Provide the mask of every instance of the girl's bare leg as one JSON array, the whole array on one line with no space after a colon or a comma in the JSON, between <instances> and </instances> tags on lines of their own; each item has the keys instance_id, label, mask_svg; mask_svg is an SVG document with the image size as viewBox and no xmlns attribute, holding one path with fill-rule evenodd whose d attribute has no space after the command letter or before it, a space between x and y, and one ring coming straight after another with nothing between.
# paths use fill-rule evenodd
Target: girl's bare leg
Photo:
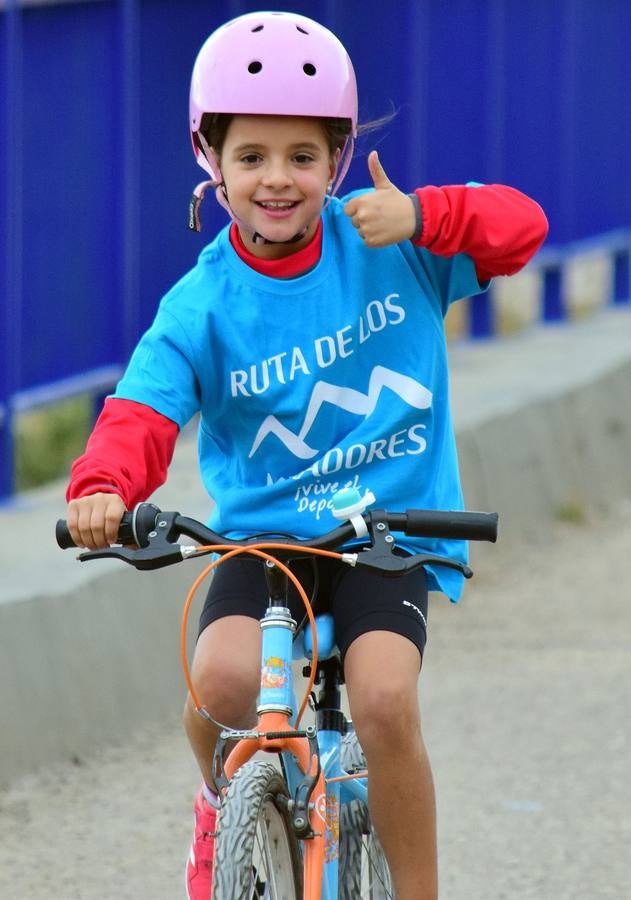
<instances>
[{"instance_id":1,"label":"girl's bare leg","mask_svg":"<svg viewBox=\"0 0 631 900\"><path fill-rule=\"evenodd\" d=\"M397 900L438 900L435 796L430 764L421 734L418 686L420 663L419 651L411 641L393 632L377 631L362 635L351 644L345 659L345 675L352 719L367 760L369 775L369 806L372 820L387 858L395 886Z\"/></svg>"},{"instance_id":2,"label":"girl's bare leg","mask_svg":"<svg viewBox=\"0 0 631 900\"><path fill-rule=\"evenodd\" d=\"M234 728L246 728L256 724L256 701L260 684L260 626L258 620L245 616L229 616L215 621L204 630L198 640L191 669L192 681L201 703L217 721ZM184 720L185 730L205 781L212 789L212 762L214 749L220 730L198 713L189 694L185 703Z\"/></svg>"}]
</instances>

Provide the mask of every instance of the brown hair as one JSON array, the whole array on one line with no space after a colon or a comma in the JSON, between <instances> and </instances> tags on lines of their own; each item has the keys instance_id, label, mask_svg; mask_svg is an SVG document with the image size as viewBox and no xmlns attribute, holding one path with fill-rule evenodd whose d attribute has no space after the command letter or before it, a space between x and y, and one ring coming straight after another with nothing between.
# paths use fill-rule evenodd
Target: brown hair
<instances>
[{"instance_id":1,"label":"brown hair","mask_svg":"<svg viewBox=\"0 0 631 900\"><path fill-rule=\"evenodd\" d=\"M223 113L203 113L199 129L210 147L220 156L229 126L234 115ZM329 146L330 155L333 156L338 149L342 149L351 132L352 124L350 119L344 118L320 118ZM358 135L373 131L387 124L396 116L396 111L380 118L358 126Z\"/></svg>"}]
</instances>

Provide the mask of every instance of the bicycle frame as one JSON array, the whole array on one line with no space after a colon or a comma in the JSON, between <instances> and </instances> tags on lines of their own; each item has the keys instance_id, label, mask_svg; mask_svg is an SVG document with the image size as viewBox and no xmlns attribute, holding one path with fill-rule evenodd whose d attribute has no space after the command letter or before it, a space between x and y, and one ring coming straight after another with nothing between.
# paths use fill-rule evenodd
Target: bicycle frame
<instances>
[{"instance_id":1,"label":"bicycle frame","mask_svg":"<svg viewBox=\"0 0 631 900\"><path fill-rule=\"evenodd\" d=\"M340 755L342 736L340 728L308 729L304 732L295 730L296 703L293 683L292 660L310 656L308 645L304 653L293 652L295 625L287 608L270 605L262 621L261 686L257 711L259 718L257 728L250 732L223 732L215 753L215 779L225 787L236 771L258 751L280 754L290 795L294 799L293 822L303 847L304 900L338 900L339 829L341 805L355 798L367 803L367 777L348 773L342 768ZM332 617L325 615L316 618L319 652L322 663L335 652ZM222 766L220 761L225 743L230 738L240 740ZM338 702L336 712L341 715Z\"/></svg>"}]
</instances>

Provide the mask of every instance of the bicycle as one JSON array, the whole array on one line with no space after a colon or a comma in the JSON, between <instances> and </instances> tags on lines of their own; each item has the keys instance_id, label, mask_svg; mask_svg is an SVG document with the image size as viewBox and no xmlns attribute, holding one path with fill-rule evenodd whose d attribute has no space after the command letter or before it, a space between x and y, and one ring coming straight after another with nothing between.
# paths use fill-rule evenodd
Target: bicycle
<instances>
[{"instance_id":1,"label":"bicycle","mask_svg":"<svg viewBox=\"0 0 631 900\"><path fill-rule=\"evenodd\" d=\"M358 900L384 900L395 897L388 865L370 821L367 804L367 774L364 756L351 724L341 709L342 668L334 637L332 615L314 616L308 596L286 563L307 554L334 556L351 565L395 576L424 565L443 565L459 570L468 579L474 574L468 566L455 560L419 553L407 556L395 555L392 531L424 537L496 541L498 514L415 510L392 514L380 509L364 512L367 500L345 490L334 497L334 515L347 521L319 537L306 541L275 534L240 540L226 539L196 520L143 503L122 518L118 546L80 553L78 559L117 558L141 570L155 569L210 553L218 556L196 579L189 592L182 617L181 654L186 683L199 713L214 723L211 714L199 703L188 669L186 638L187 615L198 587L218 563L242 552L262 559L269 591L269 606L262 620L261 687L257 711L259 723L249 731L222 727L213 761L213 774L221 799L215 842L212 900ZM306 658L307 688L298 710L293 689L292 660ZM305 605L305 616L299 628L287 606L288 581L293 581ZM63 549L74 546L64 520L57 521L56 540ZM316 724L299 727L308 703L315 713ZM280 766L253 758L258 751L276 756ZM182 536L192 539L197 545L177 543ZM321 687L317 699L312 692L316 684ZM226 755L228 743L236 741L235 747Z\"/></svg>"}]
</instances>

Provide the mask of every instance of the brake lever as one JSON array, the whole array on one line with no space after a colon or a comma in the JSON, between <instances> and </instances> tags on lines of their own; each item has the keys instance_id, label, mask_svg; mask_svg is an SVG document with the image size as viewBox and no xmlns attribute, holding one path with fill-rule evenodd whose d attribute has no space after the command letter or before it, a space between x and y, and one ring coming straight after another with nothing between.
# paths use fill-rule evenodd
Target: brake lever
<instances>
[{"instance_id":1,"label":"brake lever","mask_svg":"<svg viewBox=\"0 0 631 900\"><path fill-rule=\"evenodd\" d=\"M356 559L354 564L359 567L370 569L386 576L395 576L418 569L427 565L438 565L458 571L468 580L474 575L473 570L467 565L455 560L444 557L429 555L415 555L411 557L395 556L390 549L384 553L377 551L373 548L365 548L355 555Z\"/></svg>"},{"instance_id":2,"label":"brake lever","mask_svg":"<svg viewBox=\"0 0 631 900\"><path fill-rule=\"evenodd\" d=\"M370 530L373 541L371 546L363 548L356 556L356 565L376 571L387 576L394 576L415 570L426 565L440 565L460 572L467 580L473 576L473 570L467 565L458 561L443 557L431 555L398 556L394 554L395 540L389 530L385 510L373 510L370 514L371 525Z\"/></svg>"},{"instance_id":3,"label":"brake lever","mask_svg":"<svg viewBox=\"0 0 631 900\"><path fill-rule=\"evenodd\" d=\"M196 547L191 545L182 545L167 541L165 534L157 534L150 538L147 546L136 549L120 545L116 545L95 550L85 551L79 554L77 558L83 562L95 559L117 559L126 563L139 570L153 570L178 563L196 553Z\"/></svg>"},{"instance_id":4,"label":"brake lever","mask_svg":"<svg viewBox=\"0 0 631 900\"><path fill-rule=\"evenodd\" d=\"M416 555L406 560L411 564L407 566L407 571L413 571L418 568L428 565L436 565L452 569L459 572L467 579L472 578L474 574L473 570L467 565L458 561L439 556L427 555Z\"/></svg>"}]
</instances>

